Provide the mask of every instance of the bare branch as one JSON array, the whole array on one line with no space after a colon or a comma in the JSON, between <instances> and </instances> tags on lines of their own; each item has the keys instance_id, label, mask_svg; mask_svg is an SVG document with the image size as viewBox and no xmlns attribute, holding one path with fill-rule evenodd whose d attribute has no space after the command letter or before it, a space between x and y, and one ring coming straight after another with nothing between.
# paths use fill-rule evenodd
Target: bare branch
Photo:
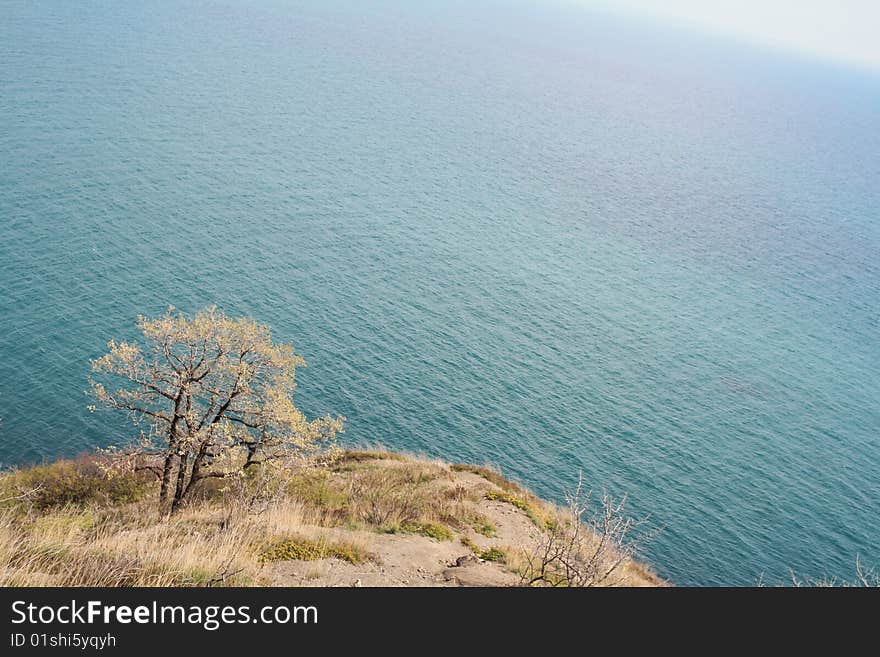
<instances>
[{"instance_id":1,"label":"bare branch","mask_svg":"<svg viewBox=\"0 0 880 657\"><path fill-rule=\"evenodd\" d=\"M33 497L44 487L40 485L27 490L15 495L3 498L0 498L0 504L13 501L22 501Z\"/></svg>"},{"instance_id":2,"label":"bare branch","mask_svg":"<svg viewBox=\"0 0 880 657\"><path fill-rule=\"evenodd\" d=\"M603 494L599 513L588 522L584 518L590 507L591 493L584 492L583 479L580 475L576 489L568 496L565 513L541 533L534 548L525 555L526 566L521 572L521 584L528 586L541 585L550 586L585 587L613 585L620 582L621 567L634 556L636 543L630 537L632 530L640 524L624 515L625 497L616 503L608 494Z\"/></svg>"}]
</instances>

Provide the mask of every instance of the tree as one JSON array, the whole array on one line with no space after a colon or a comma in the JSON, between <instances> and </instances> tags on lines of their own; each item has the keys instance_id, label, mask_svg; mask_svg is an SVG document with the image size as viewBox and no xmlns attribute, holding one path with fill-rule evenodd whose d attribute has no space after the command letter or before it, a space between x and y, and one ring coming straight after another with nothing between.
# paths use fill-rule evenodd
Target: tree
<instances>
[{"instance_id":1,"label":"tree","mask_svg":"<svg viewBox=\"0 0 880 657\"><path fill-rule=\"evenodd\" d=\"M344 418L327 416L309 421L293 402L296 367L306 365L289 344L273 344L269 328L247 318L229 318L212 306L190 318L170 308L163 316L152 320L139 315L137 325L149 344L143 350L136 342L108 342L109 353L91 363L95 373L123 378L125 386L111 391L100 381L90 380L92 394L103 405L128 412L136 423L144 428L136 454L152 456L152 463L140 466L151 470L161 479L159 506L162 513L177 511L202 479L230 477L267 462L298 454L332 440L341 429Z\"/></svg>"}]
</instances>

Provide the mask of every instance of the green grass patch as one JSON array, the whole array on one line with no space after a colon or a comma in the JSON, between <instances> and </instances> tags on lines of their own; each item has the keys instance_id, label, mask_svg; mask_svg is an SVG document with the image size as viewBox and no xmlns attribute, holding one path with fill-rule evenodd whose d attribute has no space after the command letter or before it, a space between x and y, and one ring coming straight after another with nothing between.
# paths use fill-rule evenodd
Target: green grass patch
<instances>
[{"instance_id":1,"label":"green grass patch","mask_svg":"<svg viewBox=\"0 0 880 657\"><path fill-rule=\"evenodd\" d=\"M477 533L490 538L494 537L497 533L497 528L493 523L483 516L479 515L471 518L471 528Z\"/></svg>"},{"instance_id":2,"label":"green grass patch","mask_svg":"<svg viewBox=\"0 0 880 657\"><path fill-rule=\"evenodd\" d=\"M500 563L505 563L507 559L506 551L496 547L491 547L478 553L478 555L482 560Z\"/></svg>"},{"instance_id":3,"label":"green grass patch","mask_svg":"<svg viewBox=\"0 0 880 657\"><path fill-rule=\"evenodd\" d=\"M327 558L334 558L346 561L353 564L359 564L370 560L374 557L358 546L348 543L333 543L301 538L293 538L276 542L266 547L260 552L259 559L263 562L271 562L293 560L311 561Z\"/></svg>"},{"instance_id":4,"label":"green grass patch","mask_svg":"<svg viewBox=\"0 0 880 657\"><path fill-rule=\"evenodd\" d=\"M479 555L480 549L478 545L472 541L469 537L465 536L461 536L460 541L462 545L470 550L475 554Z\"/></svg>"},{"instance_id":5,"label":"green grass patch","mask_svg":"<svg viewBox=\"0 0 880 657\"><path fill-rule=\"evenodd\" d=\"M453 532L447 527L438 523L423 521L418 521L414 522L406 522L396 526L384 528L385 533L405 533L418 534L441 541L451 540L454 536Z\"/></svg>"}]
</instances>

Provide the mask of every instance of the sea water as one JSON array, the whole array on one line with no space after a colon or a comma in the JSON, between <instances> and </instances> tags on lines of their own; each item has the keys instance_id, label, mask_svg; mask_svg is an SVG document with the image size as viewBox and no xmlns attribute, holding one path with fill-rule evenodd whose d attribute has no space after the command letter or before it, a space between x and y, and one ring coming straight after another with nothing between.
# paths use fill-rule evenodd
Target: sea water
<instances>
[{"instance_id":1,"label":"sea water","mask_svg":"<svg viewBox=\"0 0 880 657\"><path fill-rule=\"evenodd\" d=\"M854 577L855 559L880 565L880 79L879 75L549 2L163 2L4 0L0 5L0 462L19 465L121 442L132 433L123 416L86 411L89 360L102 354L107 340L133 338L136 314L160 314L169 304L189 312L211 305L267 323L309 361L298 378L297 403L310 414L339 413L348 417L345 440L496 466L541 494L558 501L582 471L589 487L629 497L629 510L660 531L641 552L660 574L678 584L788 582L789 575Z\"/></svg>"}]
</instances>

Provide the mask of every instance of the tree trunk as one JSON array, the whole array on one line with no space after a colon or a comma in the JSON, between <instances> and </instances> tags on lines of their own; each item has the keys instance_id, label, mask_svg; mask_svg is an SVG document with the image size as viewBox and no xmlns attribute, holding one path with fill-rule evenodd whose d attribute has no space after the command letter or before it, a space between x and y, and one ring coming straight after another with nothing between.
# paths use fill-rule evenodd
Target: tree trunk
<instances>
[{"instance_id":1,"label":"tree trunk","mask_svg":"<svg viewBox=\"0 0 880 657\"><path fill-rule=\"evenodd\" d=\"M169 449L164 461L160 492L159 505L160 513L165 513L168 506L168 499L172 473L175 457L173 450Z\"/></svg>"},{"instance_id":2,"label":"tree trunk","mask_svg":"<svg viewBox=\"0 0 880 657\"><path fill-rule=\"evenodd\" d=\"M185 388L181 386L174 400L174 407L173 416L170 423L168 435L168 449L165 460L159 501L160 513L165 513L168 506L168 499L171 480L171 473L175 459L176 447L178 443L178 433L177 428L181 417L180 410Z\"/></svg>"},{"instance_id":3,"label":"tree trunk","mask_svg":"<svg viewBox=\"0 0 880 657\"><path fill-rule=\"evenodd\" d=\"M202 463L209 447L209 440L204 440L199 451L195 457L190 474L189 481L183 493L184 498L188 496L191 490L200 479L200 472Z\"/></svg>"},{"instance_id":4,"label":"tree trunk","mask_svg":"<svg viewBox=\"0 0 880 657\"><path fill-rule=\"evenodd\" d=\"M177 512L184 498L186 478L188 463L188 455L181 455L179 458L179 464L174 498L171 507L171 513Z\"/></svg>"}]
</instances>

